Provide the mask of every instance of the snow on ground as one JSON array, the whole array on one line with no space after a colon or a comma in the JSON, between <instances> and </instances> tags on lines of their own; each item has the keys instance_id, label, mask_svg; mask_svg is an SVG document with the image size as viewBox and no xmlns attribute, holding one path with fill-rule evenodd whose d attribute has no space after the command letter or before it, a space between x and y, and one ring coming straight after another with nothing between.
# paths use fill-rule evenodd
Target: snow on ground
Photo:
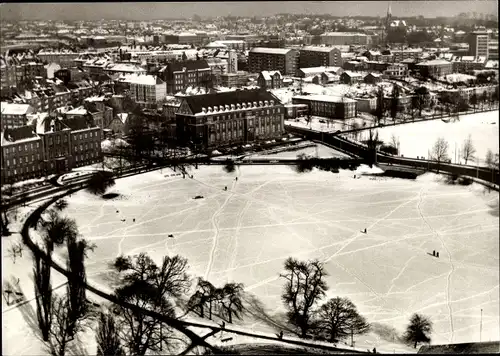
<instances>
[{"instance_id":1,"label":"snow on ground","mask_svg":"<svg viewBox=\"0 0 500 356\"><path fill-rule=\"evenodd\" d=\"M246 158L266 158L268 159L279 158L283 159L284 158L296 159L298 155L303 154L309 157L330 158L334 157L339 158L346 158L351 157L339 151L324 145L318 144L313 144L308 147L298 148L300 149L273 153L259 153L251 155Z\"/></svg>"},{"instance_id":2,"label":"snow on ground","mask_svg":"<svg viewBox=\"0 0 500 356\"><path fill-rule=\"evenodd\" d=\"M457 148L457 156L465 139L470 135L476 150L476 157L478 157L480 164L484 164L484 160L488 149L491 149L494 153L498 153L499 139L499 111L492 111L490 112L480 113L460 116L459 121L446 123L441 120L433 120L394 126L389 126L378 129L379 138L387 143L391 142L392 135L399 137L400 143L400 153L406 157L415 157L419 156L428 157L428 150L431 150L438 137L443 137L448 141L449 147L448 154L453 163L455 160L455 143ZM466 163L462 158L461 163ZM477 164L469 162L469 160L468 164Z\"/></svg>"},{"instance_id":3,"label":"snow on ground","mask_svg":"<svg viewBox=\"0 0 500 356\"><path fill-rule=\"evenodd\" d=\"M474 76L461 73L452 73L442 77L442 80L446 81L450 83L463 82L465 83L472 80L476 80L476 77Z\"/></svg>"},{"instance_id":4,"label":"snow on ground","mask_svg":"<svg viewBox=\"0 0 500 356\"><path fill-rule=\"evenodd\" d=\"M285 120L285 124L293 126L311 129L316 131L327 132L332 133L338 131L344 131L353 129L357 128L368 127L373 126L374 120L369 114L363 113L358 117L345 120L341 120L327 119L323 117L311 116L311 122L307 123L306 117L300 117L296 119L292 120Z\"/></svg>"},{"instance_id":5,"label":"snow on ground","mask_svg":"<svg viewBox=\"0 0 500 356\"><path fill-rule=\"evenodd\" d=\"M310 173L300 174L286 166L241 166L232 174L226 174L221 166L208 166L190 170L195 179L171 176L166 170L120 179L111 191L122 195L114 200L103 200L82 191L70 197L67 213L76 219L82 235L98 245L90 257L87 266L90 283L105 284L109 276L107 263L123 253L131 255L146 251L158 262L165 254L179 254L189 259L191 275L206 277L217 286L231 280L244 283L247 292L255 294L264 304L268 313L277 317L282 311L280 296L283 282L278 276L287 257L292 256L302 259L318 258L326 263L329 287L328 297L338 296L349 297L369 321L391 326L402 332L411 314L417 312L428 315L434 323L433 343L477 341L479 337L479 309L483 309L483 340L499 339L499 252L498 193L489 193L474 184L468 187L447 185L437 181L433 174L425 174L415 181L364 176L353 180L353 175L366 169L360 166L358 172L342 171L338 174L315 170ZM374 334L357 337L357 346L380 349L392 347ZM434 250L441 252L439 259L428 255ZM254 329L264 328L261 323L252 323ZM203 199L192 199L201 194ZM360 232L367 227L367 234Z\"/></svg>"}]
</instances>

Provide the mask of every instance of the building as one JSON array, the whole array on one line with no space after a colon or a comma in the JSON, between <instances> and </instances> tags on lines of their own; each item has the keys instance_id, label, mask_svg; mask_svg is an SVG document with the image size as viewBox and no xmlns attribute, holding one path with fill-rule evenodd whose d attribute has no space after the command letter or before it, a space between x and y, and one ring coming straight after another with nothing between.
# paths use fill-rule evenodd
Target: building
<instances>
[{"instance_id":1,"label":"building","mask_svg":"<svg viewBox=\"0 0 500 356\"><path fill-rule=\"evenodd\" d=\"M211 86L211 68L205 59L193 61L173 62L168 64L159 70L159 75L164 82L165 80L167 87L167 93L174 94L185 90L189 87L204 87L207 85Z\"/></svg>"},{"instance_id":2,"label":"building","mask_svg":"<svg viewBox=\"0 0 500 356\"><path fill-rule=\"evenodd\" d=\"M44 77L48 79L54 79L55 75L55 72L61 70L61 66L59 64L55 63L50 63L44 66L45 74L44 72Z\"/></svg>"},{"instance_id":3,"label":"building","mask_svg":"<svg viewBox=\"0 0 500 356\"><path fill-rule=\"evenodd\" d=\"M488 43L488 60L497 60L499 59L498 50L498 38L494 39L490 38L489 42Z\"/></svg>"},{"instance_id":4,"label":"building","mask_svg":"<svg viewBox=\"0 0 500 356\"><path fill-rule=\"evenodd\" d=\"M371 71L373 71L382 72L386 70L390 64L386 62L374 61L370 61L364 61L366 70Z\"/></svg>"},{"instance_id":5,"label":"building","mask_svg":"<svg viewBox=\"0 0 500 356\"><path fill-rule=\"evenodd\" d=\"M132 78L130 82L130 94L132 99L139 103L154 105L159 103L165 99L167 94L167 86L165 82L157 76L147 75L139 75Z\"/></svg>"},{"instance_id":6,"label":"building","mask_svg":"<svg viewBox=\"0 0 500 356\"><path fill-rule=\"evenodd\" d=\"M249 71L253 73L258 73L265 70L270 71L279 71L284 75L295 75L297 69L298 51L293 49L265 48L257 47L251 49L249 52L248 63Z\"/></svg>"},{"instance_id":7,"label":"building","mask_svg":"<svg viewBox=\"0 0 500 356\"><path fill-rule=\"evenodd\" d=\"M357 116L357 103L355 100L343 97L338 97L327 95L312 95L308 96L296 96L292 98L292 104L304 104L308 105L310 115L318 116L333 119L338 119L343 120L355 117Z\"/></svg>"},{"instance_id":8,"label":"building","mask_svg":"<svg viewBox=\"0 0 500 356\"><path fill-rule=\"evenodd\" d=\"M2 162L1 179L2 183L10 183L53 174L59 174L70 171L72 168L96 163L102 161L101 144L102 130L94 124L91 117L82 117L70 119L63 119L59 117L46 117L37 119L30 125L24 126L14 129L8 129L3 132L1 138Z\"/></svg>"},{"instance_id":9,"label":"building","mask_svg":"<svg viewBox=\"0 0 500 356\"><path fill-rule=\"evenodd\" d=\"M323 73L330 73L334 75L338 76L343 73L343 69L340 67L314 67L310 68L302 68L298 69L297 74L298 77L302 78L311 77L316 75L320 75Z\"/></svg>"},{"instance_id":10,"label":"building","mask_svg":"<svg viewBox=\"0 0 500 356\"><path fill-rule=\"evenodd\" d=\"M390 64L384 72L385 75L390 78L402 78L406 76L408 72L408 68L405 64L397 63L392 63L394 64Z\"/></svg>"},{"instance_id":11,"label":"building","mask_svg":"<svg viewBox=\"0 0 500 356\"><path fill-rule=\"evenodd\" d=\"M337 66L341 66L341 53L340 49L333 47L319 47L308 46L300 48L299 53L299 67L301 68Z\"/></svg>"},{"instance_id":12,"label":"building","mask_svg":"<svg viewBox=\"0 0 500 356\"><path fill-rule=\"evenodd\" d=\"M451 61L453 72L466 73L475 70L480 70L484 69L487 62L487 58L485 57L461 56L463 57L454 56Z\"/></svg>"},{"instance_id":13,"label":"building","mask_svg":"<svg viewBox=\"0 0 500 356\"><path fill-rule=\"evenodd\" d=\"M326 45L332 46L343 45L368 45L371 38L367 35L362 33L348 32L331 32L320 35L320 43Z\"/></svg>"},{"instance_id":14,"label":"building","mask_svg":"<svg viewBox=\"0 0 500 356\"><path fill-rule=\"evenodd\" d=\"M365 83L370 84L375 84L381 82L382 78L381 74L379 73L370 73L364 77L363 80Z\"/></svg>"},{"instance_id":15,"label":"building","mask_svg":"<svg viewBox=\"0 0 500 356\"><path fill-rule=\"evenodd\" d=\"M363 80L363 74L349 71L344 71L340 76L340 82L346 84L352 84L357 83Z\"/></svg>"},{"instance_id":16,"label":"building","mask_svg":"<svg viewBox=\"0 0 500 356\"><path fill-rule=\"evenodd\" d=\"M147 74L147 70L138 65L134 63L120 62L116 63L109 63L104 66L103 71L104 73L109 75L120 74L124 73L127 74Z\"/></svg>"},{"instance_id":17,"label":"building","mask_svg":"<svg viewBox=\"0 0 500 356\"><path fill-rule=\"evenodd\" d=\"M489 34L485 31L477 31L470 33L467 37L467 42L469 45L469 55L474 57L479 56L488 58L489 54Z\"/></svg>"},{"instance_id":18,"label":"building","mask_svg":"<svg viewBox=\"0 0 500 356\"><path fill-rule=\"evenodd\" d=\"M324 85L333 83L339 80L339 76L336 75L330 72L322 72L320 76L320 83Z\"/></svg>"},{"instance_id":19,"label":"building","mask_svg":"<svg viewBox=\"0 0 500 356\"><path fill-rule=\"evenodd\" d=\"M55 63L59 64L62 68L71 67L74 65L74 61L80 56L80 53L71 51L64 50L60 51L45 50L41 50L37 55L43 62L51 63Z\"/></svg>"},{"instance_id":20,"label":"building","mask_svg":"<svg viewBox=\"0 0 500 356\"><path fill-rule=\"evenodd\" d=\"M439 59L418 63L416 66L416 68L423 77L434 77L436 78L450 74L453 72L452 67L452 63L448 61Z\"/></svg>"},{"instance_id":21,"label":"building","mask_svg":"<svg viewBox=\"0 0 500 356\"><path fill-rule=\"evenodd\" d=\"M0 108L1 116L0 114L1 128L2 132L7 129L14 129L26 125L28 120L27 116L35 111L34 110L33 107L27 104L8 103L3 102L0 104Z\"/></svg>"},{"instance_id":22,"label":"building","mask_svg":"<svg viewBox=\"0 0 500 356\"><path fill-rule=\"evenodd\" d=\"M280 138L284 132L284 107L275 96L264 90L240 90L230 92L184 97L176 114L178 140L182 142L205 148L214 148L218 146L241 144L250 142Z\"/></svg>"},{"instance_id":23,"label":"building","mask_svg":"<svg viewBox=\"0 0 500 356\"><path fill-rule=\"evenodd\" d=\"M391 50L392 57L392 61L396 63L400 62L409 58L415 59L417 60L421 59L423 55L423 51L422 48L407 48L409 49L395 50Z\"/></svg>"},{"instance_id":24,"label":"building","mask_svg":"<svg viewBox=\"0 0 500 356\"><path fill-rule=\"evenodd\" d=\"M106 128L106 129L110 131L112 135L114 135L123 136L128 134L130 127L130 120L128 120L130 114L126 113L119 113L114 117Z\"/></svg>"},{"instance_id":25,"label":"building","mask_svg":"<svg viewBox=\"0 0 500 356\"><path fill-rule=\"evenodd\" d=\"M2 130L1 137L1 183L5 184L34 178L38 178L44 175L44 154L43 141L36 133L33 126L22 126L15 128L9 128Z\"/></svg>"},{"instance_id":26,"label":"building","mask_svg":"<svg viewBox=\"0 0 500 356\"><path fill-rule=\"evenodd\" d=\"M279 71L262 71L259 75L257 82L258 86L265 89L275 89L283 87L283 78L280 73Z\"/></svg>"}]
</instances>

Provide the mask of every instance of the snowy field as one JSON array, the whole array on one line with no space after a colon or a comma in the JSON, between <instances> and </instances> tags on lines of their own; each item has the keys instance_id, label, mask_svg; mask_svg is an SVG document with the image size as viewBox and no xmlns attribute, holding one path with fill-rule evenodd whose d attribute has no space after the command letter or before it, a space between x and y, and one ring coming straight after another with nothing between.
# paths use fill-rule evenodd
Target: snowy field
<instances>
[{"instance_id":1,"label":"snowy field","mask_svg":"<svg viewBox=\"0 0 500 356\"><path fill-rule=\"evenodd\" d=\"M302 259L318 258L327 264L329 290L328 297L339 296L351 298L368 320L391 326L402 332L411 314L417 312L428 315L434 323L433 343L478 341L480 309L483 309L483 340L498 340L499 331L499 250L498 193L488 193L475 184L468 187L444 185L432 174L423 175L414 181L396 179L352 178L355 172L343 171L337 174L315 170L311 173L299 174L284 166L242 166L229 175L219 166L210 166L191 171L195 179L183 179L164 170L118 180L111 192L120 193L120 197L113 200L103 200L82 191L69 198L68 214L76 219L82 235L98 245L89 258L87 271L91 284L103 285L109 280L108 263L122 253L132 255L145 251L158 261L166 254L179 254L188 258L192 276L204 276L217 286L229 281L241 282L262 301L272 316L283 312L280 297L283 281L278 278L286 258L292 256ZM382 346L383 340L368 335L357 338L357 345ZM434 249L440 252L440 259L428 255ZM203 195L203 199L193 200L194 195ZM361 233L367 227L368 234Z\"/></svg>"},{"instance_id":2,"label":"snowy field","mask_svg":"<svg viewBox=\"0 0 500 356\"><path fill-rule=\"evenodd\" d=\"M488 149L492 149L493 153L498 153L499 147L499 111L487 112L461 116L457 122L452 122L446 123L441 120L434 120L380 128L378 130L379 138L385 142L390 144L392 135L398 137L400 141L400 153L406 157L413 157L422 156L427 157L427 152L431 149L438 137L443 137L448 141L449 147L448 154L453 163L455 160L455 143L457 148L457 155L464 141L470 133L474 145L476 149L476 155L479 159L481 164L483 163ZM465 163L463 159L461 164Z\"/></svg>"},{"instance_id":3,"label":"snowy field","mask_svg":"<svg viewBox=\"0 0 500 356\"><path fill-rule=\"evenodd\" d=\"M324 145L319 144L315 144L308 147L305 147L294 150L285 151L274 153L260 153L252 155L245 157L245 159L258 158L275 159L273 158L288 159L296 159L299 154L304 154L308 157L329 158L350 158L350 156L339 151Z\"/></svg>"}]
</instances>

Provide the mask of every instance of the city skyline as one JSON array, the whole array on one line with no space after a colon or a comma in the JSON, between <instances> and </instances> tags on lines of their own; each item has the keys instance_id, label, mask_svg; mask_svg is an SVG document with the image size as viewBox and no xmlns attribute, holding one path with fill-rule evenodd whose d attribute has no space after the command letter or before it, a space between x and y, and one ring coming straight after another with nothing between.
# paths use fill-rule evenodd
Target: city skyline
<instances>
[{"instance_id":1,"label":"city skyline","mask_svg":"<svg viewBox=\"0 0 500 356\"><path fill-rule=\"evenodd\" d=\"M387 9L388 1L308 1L287 2L285 9L280 2L274 1L258 2L259 6L255 6L255 2L208 2L160 3L156 2L140 3L136 2L116 3L19 3L2 4L0 14L1 20L86 20L90 21L103 19L108 20L116 19L125 20L153 20L175 18L190 18L197 14L203 18L222 16L270 16L282 13L315 15L322 14L330 14L334 16L385 16ZM483 1L476 0L472 1L391 1L392 16L413 16L436 17L443 16L452 17L464 12L490 15L498 13L498 2L489 0Z\"/></svg>"}]
</instances>

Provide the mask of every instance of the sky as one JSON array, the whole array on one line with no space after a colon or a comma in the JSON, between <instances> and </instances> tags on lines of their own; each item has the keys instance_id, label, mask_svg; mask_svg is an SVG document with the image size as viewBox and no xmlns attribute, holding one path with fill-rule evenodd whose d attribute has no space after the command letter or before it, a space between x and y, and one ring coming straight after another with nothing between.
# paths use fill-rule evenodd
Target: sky
<instances>
[{"instance_id":1,"label":"sky","mask_svg":"<svg viewBox=\"0 0 500 356\"><path fill-rule=\"evenodd\" d=\"M239 2L120 2L54 3L2 3L0 7L0 18L7 20L88 20L113 19L130 20L144 20L168 18L190 18L196 14L202 17L232 16L268 16L280 13L330 14L336 16L354 16L358 15L373 16L385 16L387 9L388 1L259 1L241 1ZM474 12L488 14L498 14L498 1L486 0L470 0L466 1L391 1L392 16L416 16L421 15L426 17L449 16L455 16L462 12Z\"/></svg>"}]
</instances>

